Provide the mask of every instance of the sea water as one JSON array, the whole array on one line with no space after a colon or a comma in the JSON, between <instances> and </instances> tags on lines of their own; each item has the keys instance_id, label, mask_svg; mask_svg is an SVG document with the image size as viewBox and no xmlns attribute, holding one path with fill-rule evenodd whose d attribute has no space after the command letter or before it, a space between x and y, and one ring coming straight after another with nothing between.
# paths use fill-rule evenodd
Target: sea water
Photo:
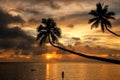
<instances>
[{"instance_id":1,"label":"sea water","mask_svg":"<svg viewBox=\"0 0 120 80\"><path fill-rule=\"evenodd\" d=\"M62 63L0 63L0 80L63 80L62 77L62 72L64 72L64 80L120 80L120 65L107 63L83 63L79 62L81 63L76 62L78 63L72 62L64 62Z\"/></svg>"}]
</instances>

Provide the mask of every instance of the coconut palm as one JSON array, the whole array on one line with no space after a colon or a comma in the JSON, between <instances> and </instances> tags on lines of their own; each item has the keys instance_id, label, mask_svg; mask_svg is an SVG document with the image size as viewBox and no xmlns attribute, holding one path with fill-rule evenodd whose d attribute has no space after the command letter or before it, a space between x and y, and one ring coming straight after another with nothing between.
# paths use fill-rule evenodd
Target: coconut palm
<instances>
[{"instance_id":1,"label":"coconut palm","mask_svg":"<svg viewBox=\"0 0 120 80\"><path fill-rule=\"evenodd\" d=\"M109 62L113 63L120 64L120 61L116 60L107 59L99 57L93 56L91 56L84 54L72 51L73 50L69 50L58 45L59 41L58 38L62 37L61 36L61 29L57 27L57 26L53 19L51 18L47 18L49 19L42 19L42 23L41 21L42 25L40 25L37 29L38 34L36 40L39 41L39 45L42 45L46 43L47 42L49 42L52 46L60 49L74 54L84 57L98 60Z\"/></svg>"},{"instance_id":2,"label":"coconut palm","mask_svg":"<svg viewBox=\"0 0 120 80\"><path fill-rule=\"evenodd\" d=\"M62 37L61 36L61 32L60 28L57 27L56 24L53 19L49 18L47 19L42 19L42 22L40 22L44 25L40 25L37 30L39 33L37 36L37 40L40 40L39 44L41 45L48 41L51 43L57 43L58 42L58 38Z\"/></svg>"},{"instance_id":3,"label":"coconut palm","mask_svg":"<svg viewBox=\"0 0 120 80\"><path fill-rule=\"evenodd\" d=\"M90 19L88 23L92 23L91 28L91 29L95 27L96 28L98 28L100 24L102 32L106 31L105 30L105 29L111 33L117 36L120 36L120 35L119 35L115 33L110 30L112 27L112 25L110 21L109 20L111 19L115 20L114 15L116 14L113 12L108 12L108 5L103 6L105 5L104 4L98 3L96 5L96 10L91 10L89 13L89 15L92 15L94 17Z\"/></svg>"}]
</instances>

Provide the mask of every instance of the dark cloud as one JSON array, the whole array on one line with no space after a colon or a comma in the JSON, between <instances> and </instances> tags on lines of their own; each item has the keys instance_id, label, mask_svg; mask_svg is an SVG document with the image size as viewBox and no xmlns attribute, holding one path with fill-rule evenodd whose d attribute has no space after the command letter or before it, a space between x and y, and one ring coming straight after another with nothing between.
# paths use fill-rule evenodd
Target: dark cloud
<instances>
[{"instance_id":1,"label":"dark cloud","mask_svg":"<svg viewBox=\"0 0 120 80\"><path fill-rule=\"evenodd\" d=\"M91 50L93 50L93 53L95 49L96 53L100 53L113 54L118 54L120 51L120 50L108 48L106 47L102 47L98 46L100 47L95 47Z\"/></svg>"},{"instance_id":2,"label":"dark cloud","mask_svg":"<svg viewBox=\"0 0 120 80\"><path fill-rule=\"evenodd\" d=\"M8 13L3 11L4 10L0 10L0 18L1 16L0 21L0 49L19 49L23 50L30 49L31 48L34 41L33 37L30 36L26 34L23 30L18 27L9 28L8 25L8 24L13 23L22 23L25 21L19 16L13 16L9 14Z\"/></svg>"},{"instance_id":3,"label":"dark cloud","mask_svg":"<svg viewBox=\"0 0 120 80\"><path fill-rule=\"evenodd\" d=\"M102 40L100 38L90 37L86 37L85 40L96 41Z\"/></svg>"},{"instance_id":4,"label":"dark cloud","mask_svg":"<svg viewBox=\"0 0 120 80\"><path fill-rule=\"evenodd\" d=\"M76 37L72 37L72 39L76 41L80 41L80 38Z\"/></svg>"},{"instance_id":5,"label":"dark cloud","mask_svg":"<svg viewBox=\"0 0 120 80\"><path fill-rule=\"evenodd\" d=\"M69 24L68 27L69 28L74 28L74 25L73 24Z\"/></svg>"},{"instance_id":6,"label":"dark cloud","mask_svg":"<svg viewBox=\"0 0 120 80\"><path fill-rule=\"evenodd\" d=\"M85 19L88 14L88 12L77 12L66 16L60 17L63 19L68 18L66 19L73 18L80 17L78 18L82 17L82 20L84 17Z\"/></svg>"},{"instance_id":7,"label":"dark cloud","mask_svg":"<svg viewBox=\"0 0 120 80\"><path fill-rule=\"evenodd\" d=\"M32 14L36 15L40 15L41 13L41 12L36 10L30 9L29 8L24 10L25 11Z\"/></svg>"},{"instance_id":8,"label":"dark cloud","mask_svg":"<svg viewBox=\"0 0 120 80\"><path fill-rule=\"evenodd\" d=\"M39 5L42 4L42 6L47 6L50 7L51 9L55 9L55 10L60 9L61 7L58 3L57 0L26 0L25 2L30 3L31 5L36 5L36 4L39 4ZM58 1L59 1L59 0ZM23 2L24 2L24 1Z\"/></svg>"},{"instance_id":9,"label":"dark cloud","mask_svg":"<svg viewBox=\"0 0 120 80\"><path fill-rule=\"evenodd\" d=\"M20 17L14 16L13 16L9 14L8 13L3 11L4 10L0 10L0 15L1 13L0 17L3 17L1 18L0 19L0 49L9 50L14 50L12 51L16 54L29 55L29 54L36 55L42 54L47 52L50 50L47 48L48 47L44 45L39 47L40 46L33 46L37 43L35 43L35 38L29 35L23 30L19 27L14 26L11 28L8 27L8 24L17 23L22 23L25 21L19 16ZM5 51L3 52L1 53L3 53L7 52ZM10 20L12 21L9 21Z\"/></svg>"},{"instance_id":10,"label":"dark cloud","mask_svg":"<svg viewBox=\"0 0 120 80\"><path fill-rule=\"evenodd\" d=\"M61 8L59 4L56 2L52 0L48 0L48 5L53 9L60 9Z\"/></svg>"},{"instance_id":11,"label":"dark cloud","mask_svg":"<svg viewBox=\"0 0 120 80\"><path fill-rule=\"evenodd\" d=\"M116 19L116 21L112 24L114 25L116 25L112 27L116 27L120 26L120 18Z\"/></svg>"},{"instance_id":12,"label":"dark cloud","mask_svg":"<svg viewBox=\"0 0 120 80\"><path fill-rule=\"evenodd\" d=\"M69 22L71 23L78 24L87 24L88 22L89 21L85 20L89 18L88 12L84 11L86 12L78 12L67 15L63 16L62 15L59 19L59 21L64 23L65 24Z\"/></svg>"},{"instance_id":13,"label":"dark cloud","mask_svg":"<svg viewBox=\"0 0 120 80\"><path fill-rule=\"evenodd\" d=\"M0 10L0 26L5 25L12 23L24 23L24 20L19 16L13 16L9 14L1 9Z\"/></svg>"},{"instance_id":14,"label":"dark cloud","mask_svg":"<svg viewBox=\"0 0 120 80\"><path fill-rule=\"evenodd\" d=\"M32 47L28 49L19 51L18 50L19 54L21 51L21 54L26 55L39 55L44 54L48 52L52 52L54 50L50 51L49 50L48 46L44 45L41 46L33 47Z\"/></svg>"},{"instance_id":15,"label":"dark cloud","mask_svg":"<svg viewBox=\"0 0 120 80\"><path fill-rule=\"evenodd\" d=\"M41 20L37 20L37 19L32 18L27 21L30 23L34 23L32 24L36 23L40 23Z\"/></svg>"},{"instance_id":16,"label":"dark cloud","mask_svg":"<svg viewBox=\"0 0 120 80\"><path fill-rule=\"evenodd\" d=\"M35 15L39 15L43 14L39 11L35 9L27 8L17 7L19 8L9 10L12 11L20 13L24 12L25 13L29 13Z\"/></svg>"},{"instance_id":17,"label":"dark cloud","mask_svg":"<svg viewBox=\"0 0 120 80\"><path fill-rule=\"evenodd\" d=\"M79 46L83 43L80 42L77 42L73 45L75 46Z\"/></svg>"},{"instance_id":18,"label":"dark cloud","mask_svg":"<svg viewBox=\"0 0 120 80\"><path fill-rule=\"evenodd\" d=\"M120 50L116 49L108 48L110 47L105 47L97 45L92 46L94 45L92 44L84 44L83 46L83 43L78 44L80 45L77 44L72 47L76 50L75 51L87 54L90 54L94 56L94 54L98 55L107 54L105 55L115 54L119 54L120 52Z\"/></svg>"},{"instance_id":19,"label":"dark cloud","mask_svg":"<svg viewBox=\"0 0 120 80\"><path fill-rule=\"evenodd\" d=\"M49 48L46 46L45 45L41 46L33 46L37 43L35 43L35 38L29 35L23 30L20 27L14 26L11 28L8 27L9 24L17 23L21 23L21 24L25 21L23 20L22 19L19 15L19 19L17 16L13 16L2 10L0 10L0 15L1 13L0 17L3 17L1 18L0 19L1 23L0 21L0 49L9 50L13 50L15 54L30 55L28 54L37 55L49 52L56 50L51 48L53 47L49 47ZM36 21L32 19L33 20L29 20L31 21L29 22ZM1 52L3 53L7 52L5 51L6 52ZM9 21L10 20L12 21Z\"/></svg>"}]
</instances>

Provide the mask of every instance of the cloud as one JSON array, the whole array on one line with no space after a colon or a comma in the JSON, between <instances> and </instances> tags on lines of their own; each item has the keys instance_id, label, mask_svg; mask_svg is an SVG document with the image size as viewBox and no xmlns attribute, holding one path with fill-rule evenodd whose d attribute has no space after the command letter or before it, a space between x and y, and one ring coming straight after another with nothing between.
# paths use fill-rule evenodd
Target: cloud
<instances>
[{"instance_id":1,"label":"cloud","mask_svg":"<svg viewBox=\"0 0 120 80\"><path fill-rule=\"evenodd\" d=\"M102 38L106 37L110 37L110 35L101 34L97 34L95 35L84 35L84 37L92 37L99 38L104 37ZM97 30L97 32L98 32L98 31ZM99 30L99 32L100 32L100 31Z\"/></svg>"},{"instance_id":2,"label":"cloud","mask_svg":"<svg viewBox=\"0 0 120 80\"><path fill-rule=\"evenodd\" d=\"M84 11L85 12L78 11L80 12L76 12L64 15L65 16L60 16L58 20L60 23L65 24L71 25L67 23L78 24L88 24L88 20L85 20L89 18L88 12Z\"/></svg>"},{"instance_id":3,"label":"cloud","mask_svg":"<svg viewBox=\"0 0 120 80\"><path fill-rule=\"evenodd\" d=\"M35 15L39 15L43 14L39 11L35 9L28 8L24 8L20 7L14 10L13 8L13 11L20 12L29 13Z\"/></svg>"},{"instance_id":4,"label":"cloud","mask_svg":"<svg viewBox=\"0 0 120 80\"><path fill-rule=\"evenodd\" d=\"M77 42L73 45L75 46L79 46L83 43L80 42Z\"/></svg>"},{"instance_id":5,"label":"cloud","mask_svg":"<svg viewBox=\"0 0 120 80\"><path fill-rule=\"evenodd\" d=\"M31 36L26 34L23 30L18 27L9 28L8 25L8 24L13 23L21 23L21 24L25 21L19 16L13 16L9 14L8 13L3 11L4 10L0 10L0 18L1 16L0 21L0 49L22 49L23 50L31 48L34 41L33 37L31 37Z\"/></svg>"},{"instance_id":6,"label":"cloud","mask_svg":"<svg viewBox=\"0 0 120 80\"><path fill-rule=\"evenodd\" d=\"M116 25L112 27L119 27L120 25L120 18L116 19L116 21L112 24L114 25Z\"/></svg>"},{"instance_id":7,"label":"cloud","mask_svg":"<svg viewBox=\"0 0 120 80\"><path fill-rule=\"evenodd\" d=\"M77 37L72 37L72 39L76 41L80 41L81 39Z\"/></svg>"},{"instance_id":8,"label":"cloud","mask_svg":"<svg viewBox=\"0 0 120 80\"><path fill-rule=\"evenodd\" d=\"M30 3L31 5L35 5L38 4L43 6L47 6L50 7L52 9L56 10L61 8L60 5L57 2L56 0L27 0L25 1L26 3ZM24 1L23 2L24 2Z\"/></svg>"},{"instance_id":9,"label":"cloud","mask_svg":"<svg viewBox=\"0 0 120 80\"><path fill-rule=\"evenodd\" d=\"M52 0L48 0L48 4L52 9L56 9L56 10L61 8L60 4L59 6L58 3Z\"/></svg>"},{"instance_id":10,"label":"cloud","mask_svg":"<svg viewBox=\"0 0 120 80\"><path fill-rule=\"evenodd\" d=\"M77 44L72 47L74 50L75 51L82 53L89 54L95 56L95 54L100 55L105 54L109 55L110 54L119 54L120 52L120 50L116 49L108 48L110 47L105 47L97 45L94 45L94 46L91 44L92 45L88 44L90 45L81 43L79 45Z\"/></svg>"},{"instance_id":11,"label":"cloud","mask_svg":"<svg viewBox=\"0 0 120 80\"><path fill-rule=\"evenodd\" d=\"M37 20L37 19L32 18L27 21L30 23L34 23L32 24L39 23L40 23L41 20Z\"/></svg>"},{"instance_id":12,"label":"cloud","mask_svg":"<svg viewBox=\"0 0 120 80\"><path fill-rule=\"evenodd\" d=\"M3 26L1 25L6 25L12 23L24 23L24 20L19 16L13 16L4 11L5 10L0 9L0 25Z\"/></svg>"},{"instance_id":13,"label":"cloud","mask_svg":"<svg viewBox=\"0 0 120 80\"><path fill-rule=\"evenodd\" d=\"M85 40L93 41L97 41L102 40L100 38L90 37L86 37Z\"/></svg>"},{"instance_id":14,"label":"cloud","mask_svg":"<svg viewBox=\"0 0 120 80\"><path fill-rule=\"evenodd\" d=\"M67 18L67 19L72 18L76 18L79 17L77 18L83 17L80 19L82 19L87 16L85 15L88 15L88 12L75 12L77 13L73 13L62 17L60 18L63 19Z\"/></svg>"},{"instance_id":15,"label":"cloud","mask_svg":"<svg viewBox=\"0 0 120 80\"><path fill-rule=\"evenodd\" d=\"M69 24L68 27L69 28L74 28L74 25L73 24Z\"/></svg>"},{"instance_id":16,"label":"cloud","mask_svg":"<svg viewBox=\"0 0 120 80\"><path fill-rule=\"evenodd\" d=\"M33 46L36 45L35 40L35 38L28 34L23 30L19 27L18 26L14 26L11 28L10 29L8 25L10 24L17 23L23 24L24 20L19 16L13 16L10 14L2 10L0 10L0 15L1 13L0 18L1 16L0 21L3 23L0 23L0 49L1 51L2 49L7 50L13 50L13 52L16 56L16 54L28 55L32 54L33 55L38 55L49 52L49 50L53 49L51 47L49 49L46 45L40 46ZM3 52L3 50L2 52L0 51L0 53L6 53L6 51ZM51 50L53 51L55 50Z\"/></svg>"}]
</instances>

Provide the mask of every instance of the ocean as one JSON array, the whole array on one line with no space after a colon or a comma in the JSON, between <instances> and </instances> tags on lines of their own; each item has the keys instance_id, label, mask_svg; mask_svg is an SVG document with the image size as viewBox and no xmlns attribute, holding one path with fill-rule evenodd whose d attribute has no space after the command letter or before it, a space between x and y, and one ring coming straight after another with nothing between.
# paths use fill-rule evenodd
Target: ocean
<instances>
[{"instance_id":1,"label":"ocean","mask_svg":"<svg viewBox=\"0 0 120 80\"><path fill-rule=\"evenodd\" d=\"M69 62L53 63L31 63L23 62L25 63L19 62L20 63L15 62L17 63L0 63L0 80L120 80L120 65L107 63L90 63L88 62L89 63L73 62ZM62 79L62 72L64 72L64 79Z\"/></svg>"}]
</instances>

